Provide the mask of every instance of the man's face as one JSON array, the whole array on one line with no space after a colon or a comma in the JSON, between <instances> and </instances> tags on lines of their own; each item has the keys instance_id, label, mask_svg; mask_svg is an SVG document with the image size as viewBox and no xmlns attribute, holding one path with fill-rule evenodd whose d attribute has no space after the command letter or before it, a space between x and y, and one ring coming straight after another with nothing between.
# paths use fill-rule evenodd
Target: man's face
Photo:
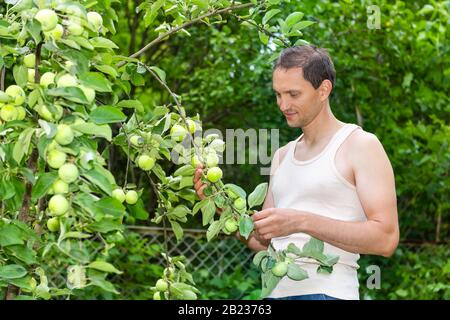
<instances>
[{"instance_id":1,"label":"man's face","mask_svg":"<svg viewBox=\"0 0 450 320\"><path fill-rule=\"evenodd\" d=\"M275 92L278 106L285 117L290 127L301 128L305 127L314 120L314 119L321 110L322 106L323 98L320 93L321 86L316 90L308 80L304 80L302 68L293 68L287 69L277 68L273 73L273 88Z\"/></svg>"}]
</instances>

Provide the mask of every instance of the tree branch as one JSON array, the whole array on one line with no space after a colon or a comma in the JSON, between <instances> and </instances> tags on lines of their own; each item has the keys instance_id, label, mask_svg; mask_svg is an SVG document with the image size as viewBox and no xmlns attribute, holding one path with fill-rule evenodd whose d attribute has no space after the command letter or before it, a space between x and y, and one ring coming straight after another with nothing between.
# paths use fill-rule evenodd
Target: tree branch
<instances>
[{"instance_id":1,"label":"tree branch","mask_svg":"<svg viewBox=\"0 0 450 320\"><path fill-rule=\"evenodd\" d=\"M229 7L224 9L218 10L213 11L198 17L193 20L187 22L178 27L175 28L165 33L152 41L144 47L135 53L130 56L130 58L135 58L139 56L145 52L150 48L156 44L160 42L165 38L175 33L184 28L201 21L201 20L218 14L227 13L227 12L246 8L254 6L252 3L247 3ZM117 67L121 67L127 62L123 61L117 64Z\"/></svg>"}]
</instances>

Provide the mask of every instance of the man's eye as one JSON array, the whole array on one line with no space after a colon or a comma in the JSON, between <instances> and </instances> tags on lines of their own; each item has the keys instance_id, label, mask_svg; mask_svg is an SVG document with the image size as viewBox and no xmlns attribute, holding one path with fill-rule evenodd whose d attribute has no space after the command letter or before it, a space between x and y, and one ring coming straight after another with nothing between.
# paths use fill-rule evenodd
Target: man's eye
<instances>
[{"instance_id":1,"label":"man's eye","mask_svg":"<svg viewBox=\"0 0 450 320\"><path fill-rule=\"evenodd\" d=\"M290 94L291 97L295 97L299 95L297 94Z\"/></svg>"}]
</instances>

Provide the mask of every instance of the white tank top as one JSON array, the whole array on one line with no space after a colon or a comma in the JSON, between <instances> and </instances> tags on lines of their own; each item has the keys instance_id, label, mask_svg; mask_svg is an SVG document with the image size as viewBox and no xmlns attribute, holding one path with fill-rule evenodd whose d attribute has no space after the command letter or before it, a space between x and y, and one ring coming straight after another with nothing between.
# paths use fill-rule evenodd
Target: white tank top
<instances>
[{"instance_id":1,"label":"white tank top","mask_svg":"<svg viewBox=\"0 0 450 320\"><path fill-rule=\"evenodd\" d=\"M288 144L288 148L284 158L272 175L272 190L275 208L290 208L309 212L334 219L348 221L365 221L366 217L358 196L355 187L342 176L336 168L334 160L337 150L347 137L356 129L362 129L354 124L345 124L334 135L326 146L317 156L305 161L300 161L294 158L296 144L303 136L303 135ZM309 278L301 281L294 281L285 276L280 281L269 297L277 298L296 295L315 294L326 294L337 298L359 300L359 286L357 274L359 254L350 253L324 242L324 252L340 256L339 261L334 267L332 274L317 274L316 270L318 265L316 261L308 258L301 258L295 261L308 272ZM297 233L284 237L272 238L271 242L276 251L286 249L291 242L301 249L311 236L304 233Z\"/></svg>"}]
</instances>

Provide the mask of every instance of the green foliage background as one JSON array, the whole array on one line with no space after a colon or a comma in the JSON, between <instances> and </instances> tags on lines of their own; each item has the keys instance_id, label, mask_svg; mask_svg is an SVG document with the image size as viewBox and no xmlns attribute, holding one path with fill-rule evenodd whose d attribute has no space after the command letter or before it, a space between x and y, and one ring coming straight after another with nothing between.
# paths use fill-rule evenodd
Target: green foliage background
<instances>
[{"instance_id":1,"label":"green foliage background","mask_svg":"<svg viewBox=\"0 0 450 320\"><path fill-rule=\"evenodd\" d=\"M361 299L448 299L450 290L449 207L448 197L450 184L448 174L450 164L449 147L449 105L450 66L448 62L449 1L441 1L292 1L281 5L283 16L295 11L303 11L308 20L318 22L304 31L304 39L318 46L327 48L333 58L337 72L337 84L331 100L331 107L336 116L343 121L360 124L364 129L377 135L389 156L395 172L402 243L394 256L389 259L363 255L360 261ZM202 114L204 128L218 128L224 135L227 128L279 129L281 146L302 133L287 126L276 105L271 86L271 51L261 44L256 31L239 25L233 16L228 16L227 23L213 28L197 25L189 29L190 36L181 34L166 41L147 56L147 60L166 70L168 85L181 95L188 112ZM224 165L225 181L233 181L249 190L268 178L260 175L259 165ZM137 43L145 43L145 28L139 24L134 33L127 27L134 15L124 15L115 40L134 51ZM136 92L150 104L168 101L168 97L155 82L149 82L143 87L136 88ZM365 267L372 264L380 265L382 273L381 290L367 290L365 283L370 274L365 272ZM368 29L367 21L371 13L366 9L371 5L378 6L381 14L380 29ZM409 245L409 243L444 242L442 246L430 245ZM258 289L259 283L256 279L246 279ZM224 296L218 293L216 299Z\"/></svg>"}]
</instances>

